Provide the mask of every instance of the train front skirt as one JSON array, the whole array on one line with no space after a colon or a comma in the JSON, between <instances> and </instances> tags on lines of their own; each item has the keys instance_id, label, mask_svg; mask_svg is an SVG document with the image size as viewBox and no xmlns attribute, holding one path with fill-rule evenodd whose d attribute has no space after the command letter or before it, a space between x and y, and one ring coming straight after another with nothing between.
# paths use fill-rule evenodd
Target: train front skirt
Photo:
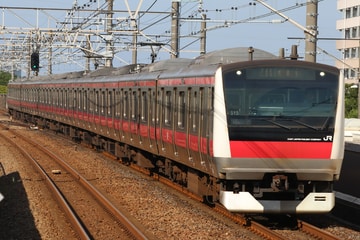
<instances>
[{"instance_id":1,"label":"train front skirt","mask_svg":"<svg viewBox=\"0 0 360 240\"><path fill-rule=\"evenodd\" d=\"M335 205L335 193L315 193L310 193L302 200L258 200L253 197L249 192L243 192L235 193L232 191L220 191L220 200L221 204L231 212L254 213L287 213L291 214L314 213L326 213L332 210Z\"/></svg>"}]
</instances>

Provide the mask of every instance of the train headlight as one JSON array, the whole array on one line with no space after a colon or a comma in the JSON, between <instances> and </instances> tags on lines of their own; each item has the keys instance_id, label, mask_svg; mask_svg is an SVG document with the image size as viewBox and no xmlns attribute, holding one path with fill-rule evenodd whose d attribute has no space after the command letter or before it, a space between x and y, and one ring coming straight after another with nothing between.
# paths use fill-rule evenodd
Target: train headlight
<instances>
[{"instance_id":1,"label":"train headlight","mask_svg":"<svg viewBox=\"0 0 360 240\"><path fill-rule=\"evenodd\" d=\"M240 76L241 74L242 76L242 71L241 70L237 70L236 73L236 75Z\"/></svg>"},{"instance_id":2,"label":"train headlight","mask_svg":"<svg viewBox=\"0 0 360 240\"><path fill-rule=\"evenodd\" d=\"M325 76L325 72L321 72L318 74L322 77L324 77Z\"/></svg>"}]
</instances>

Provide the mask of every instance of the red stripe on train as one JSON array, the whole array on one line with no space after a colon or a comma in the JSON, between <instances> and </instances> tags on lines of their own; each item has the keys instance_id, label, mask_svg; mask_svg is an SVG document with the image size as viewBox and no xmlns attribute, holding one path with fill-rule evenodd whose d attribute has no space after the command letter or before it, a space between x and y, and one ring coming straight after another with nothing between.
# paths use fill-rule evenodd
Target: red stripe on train
<instances>
[{"instance_id":1,"label":"red stripe on train","mask_svg":"<svg viewBox=\"0 0 360 240\"><path fill-rule=\"evenodd\" d=\"M236 158L297 158L320 159L329 159L331 154L332 146L332 142L280 142L258 141L231 141L230 144L231 153L231 157Z\"/></svg>"}]
</instances>

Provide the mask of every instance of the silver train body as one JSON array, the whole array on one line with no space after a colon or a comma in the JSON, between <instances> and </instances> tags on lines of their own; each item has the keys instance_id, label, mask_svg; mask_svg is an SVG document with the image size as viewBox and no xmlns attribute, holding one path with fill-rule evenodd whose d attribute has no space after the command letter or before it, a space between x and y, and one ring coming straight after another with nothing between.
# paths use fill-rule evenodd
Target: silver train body
<instances>
[{"instance_id":1,"label":"silver train body","mask_svg":"<svg viewBox=\"0 0 360 240\"><path fill-rule=\"evenodd\" d=\"M175 59L142 66L129 66L117 69L104 69L88 74L73 74L54 77L44 77L12 82L8 86L7 106L12 115L40 126L62 132L100 149L105 149L120 159L137 164L170 178L203 197L209 202L218 201L231 211L249 213L321 213L330 211L335 205L335 196L332 187L334 181L338 180L342 163L344 147L344 83L338 69L325 65L291 60L281 60L269 53L256 49L249 61L248 48L236 48L213 52L192 60Z\"/></svg>"}]
</instances>

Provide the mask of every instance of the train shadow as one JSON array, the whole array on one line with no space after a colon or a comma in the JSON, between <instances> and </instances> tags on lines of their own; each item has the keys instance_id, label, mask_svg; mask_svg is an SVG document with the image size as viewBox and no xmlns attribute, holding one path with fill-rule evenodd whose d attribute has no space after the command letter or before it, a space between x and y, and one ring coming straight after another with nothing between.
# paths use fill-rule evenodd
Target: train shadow
<instances>
[{"instance_id":1,"label":"train shadow","mask_svg":"<svg viewBox=\"0 0 360 240\"><path fill-rule=\"evenodd\" d=\"M5 175L3 171L4 176L0 174L0 194L4 197L0 203L0 239L42 239L37 229L35 224L35 220L32 214L26 192L24 187L19 173L15 172Z\"/></svg>"}]
</instances>

